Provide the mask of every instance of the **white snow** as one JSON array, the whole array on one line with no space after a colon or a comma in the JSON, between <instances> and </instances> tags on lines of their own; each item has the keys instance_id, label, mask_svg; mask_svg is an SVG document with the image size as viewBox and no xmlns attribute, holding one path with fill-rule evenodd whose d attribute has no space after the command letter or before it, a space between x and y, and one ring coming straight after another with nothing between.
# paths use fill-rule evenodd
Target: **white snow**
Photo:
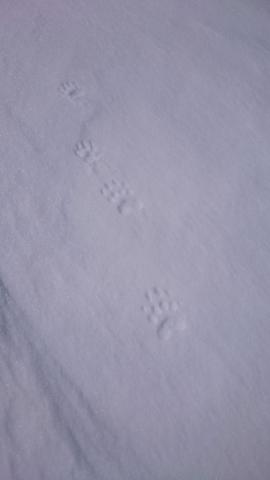
<instances>
[{"instance_id":1,"label":"white snow","mask_svg":"<svg viewBox=\"0 0 270 480\"><path fill-rule=\"evenodd\" d=\"M0 480L269 480L270 476L270 22L270 4L264 0L1 0L0 11Z\"/></svg>"}]
</instances>

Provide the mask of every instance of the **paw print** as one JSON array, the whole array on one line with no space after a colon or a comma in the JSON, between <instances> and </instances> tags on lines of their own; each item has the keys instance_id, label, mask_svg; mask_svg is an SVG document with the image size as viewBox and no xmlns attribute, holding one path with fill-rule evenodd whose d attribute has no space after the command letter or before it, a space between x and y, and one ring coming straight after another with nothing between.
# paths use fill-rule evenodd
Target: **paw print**
<instances>
[{"instance_id":1,"label":"paw print","mask_svg":"<svg viewBox=\"0 0 270 480\"><path fill-rule=\"evenodd\" d=\"M109 182L104 184L101 190L101 194L111 203L115 204L117 209L120 214L127 215L139 210L142 208L142 205L136 198L133 191L129 188L125 182L120 182L114 179Z\"/></svg>"},{"instance_id":2,"label":"paw print","mask_svg":"<svg viewBox=\"0 0 270 480\"><path fill-rule=\"evenodd\" d=\"M169 292L165 289L163 289L156 287L151 288L153 289L148 290L145 294L146 302L144 306L142 307L144 312L147 316L149 320L154 323L158 322L160 318L162 318L166 315L178 312L179 307L178 303L170 298Z\"/></svg>"},{"instance_id":3,"label":"paw print","mask_svg":"<svg viewBox=\"0 0 270 480\"><path fill-rule=\"evenodd\" d=\"M74 154L85 162L97 173L97 165L99 161L101 156L100 153L90 140L84 140L77 142L77 143L74 148Z\"/></svg>"},{"instance_id":4,"label":"paw print","mask_svg":"<svg viewBox=\"0 0 270 480\"><path fill-rule=\"evenodd\" d=\"M75 155L82 159L82 160L87 161L91 156L93 152L93 146L91 141L89 140L83 140L81 141L80 141L75 145L74 150Z\"/></svg>"},{"instance_id":5,"label":"paw print","mask_svg":"<svg viewBox=\"0 0 270 480\"><path fill-rule=\"evenodd\" d=\"M155 327L158 338L165 340L169 339L175 331L184 330L186 327L184 320L180 321L180 317L184 316L179 312L180 308L179 303L171 298L169 292L165 289L161 289L157 287L154 287L145 293L145 303L142 308L143 311L149 320Z\"/></svg>"},{"instance_id":6,"label":"paw print","mask_svg":"<svg viewBox=\"0 0 270 480\"><path fill-rule=\"evenodd\" d=\"M75 82L71 81L65 81L60 84L59 90L62 95L67 98L71 101L78 101L84 96L84 92L81 87L78 86Z\"/></svg>"},{"instance_id":7,"label":"paw print","mask_svg":"<svg viewBox=\"0 0 270 480\"><path fill-rule=\"evenodd\" d=\"M101 190L102 195L110 202L114 203L118 203L122 198L126 198L128 196L132 194L132 193L125 183L126 182L120 182L114 179L109 182L105 183L104 184Z\"/></svg>"}]
</instances>

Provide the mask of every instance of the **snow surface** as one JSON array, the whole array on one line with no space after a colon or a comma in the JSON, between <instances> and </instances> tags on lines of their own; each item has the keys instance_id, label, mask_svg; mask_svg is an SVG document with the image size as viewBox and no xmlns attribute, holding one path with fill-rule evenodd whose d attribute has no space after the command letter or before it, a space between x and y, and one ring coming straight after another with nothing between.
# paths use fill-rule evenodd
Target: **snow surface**
<instances>
[{"instance_id":1,"label":"snow surface","mask_svg":"<svg viewBox=\"0 0 270 480\"><path fill-rule=\"evenodd\" d=\"M270 79L270 3L261 0L0 0L0 442L0 480L270 480Z\"/></svg>"}]
</instances>

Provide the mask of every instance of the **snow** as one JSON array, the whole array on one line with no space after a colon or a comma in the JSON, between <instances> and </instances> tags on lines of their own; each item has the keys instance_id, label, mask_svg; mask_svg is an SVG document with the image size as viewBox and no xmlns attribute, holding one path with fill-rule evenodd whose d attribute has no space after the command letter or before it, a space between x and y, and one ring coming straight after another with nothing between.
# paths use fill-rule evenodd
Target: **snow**
<instances>
[{"instance_id":1,"label":"snow","mask_svg":"<svg viewBox=\"0 0 270 480\"><path fill-rule=\"evenodd\" d=\"M268 1L258 0L105 0L2 0L0 7L0 437L0 480L270 480L270 300L270 188L270 115L270 10Z\"/></svg>"}]
</instances>

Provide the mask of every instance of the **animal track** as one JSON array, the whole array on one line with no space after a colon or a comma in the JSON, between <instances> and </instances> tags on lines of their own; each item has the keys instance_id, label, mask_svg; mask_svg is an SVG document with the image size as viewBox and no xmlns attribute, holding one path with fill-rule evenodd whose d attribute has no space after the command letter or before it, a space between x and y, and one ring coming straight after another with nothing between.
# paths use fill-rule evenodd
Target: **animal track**
<instances>
[{"instance_id":1,"label":"animal track","mask_svg":"<svg viewBox=\"0 0 270 480\"><path fill-rule=\"evenodd\" d=\"M86 161L91 155L93 150L93 146L91 141L87 140L82 140L77 143L74 148L74 152L77 156Z\"/></svg>"},{"instance_id":2,"label":"animal track","mask_svg":"<svg viewBox=\"0 0 270 480\"><path fill-rule=\"evenodd\" d=\"M100 152L92 142L91 140L80 140L75 145L73 149L74 154L90 166L92 170L97 176L101 182L104 182L102 187L100 191L108 202L115 204L117 211L121 214L127 216L131 214L136 213L143 209L143 204L136 197L134 193L124 181L120 181L113 179L108 182L103 181L107 177L112 173L112 169L110 165L102 156Z\"/></svg>"},{"instance_id":3,"label":"animal track","mask_svg":"<svg viewBox=\"0 0 270 480\"><path fill-rule=\"evenodd\" d=\"M120 182L114 179L109 182L105 183L104 184L101 190L101 194L111 203L115 204L117 209L120 214L127 215L140 211L143 207L142 202L138 201L133 191L128 187L126 183L122 181Z\"/></svg>"},{"instance_id":4,"label":"animal track","mask_svg":"<svg viewBox=\"0 0 270 480\"><path fill-rule=\"evenodd\" d=\"M82 140L78 142L77 142L75 146L74 147L74 154L88 164L92 169L96 171L97 164L100 159L100 153L90 140Z\"/></svg>"},{"instance_id":5,"label":"animal track","mask_svg":"<svg viewBox=\"0 0 270 480\"><path fill-rule=\"evenodd\" d=\"M145 297L146 301L142 308L148 319L155 327L157 336L162 340L167 340L177 331L182 331L186 329L186 323L184 319L180 320L182 316L179 303L171 298L167 290L161 289L157 287L153 287L145 293Z\"/></svg>"},{"instance_id":6,"label":"animal track","mask_svg":"<svg viewBox=\"0 0 270 480\"><path fill-rule=\"evenodd\" d=\"M78 102L82 100L85 96L85 93L83 89L74 82L72 81L65 81L60 84L59 89L60 93L65 97L71 101L74 102Z\"/></svg>"}]
</instances>

